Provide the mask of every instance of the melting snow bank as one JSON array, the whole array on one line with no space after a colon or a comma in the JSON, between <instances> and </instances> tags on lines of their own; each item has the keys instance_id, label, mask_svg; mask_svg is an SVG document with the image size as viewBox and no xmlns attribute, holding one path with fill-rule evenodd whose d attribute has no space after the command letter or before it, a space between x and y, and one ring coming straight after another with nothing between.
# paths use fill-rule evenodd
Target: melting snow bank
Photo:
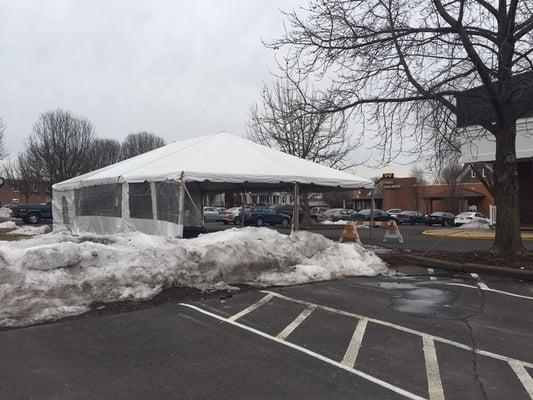
<instances>
[{"instance_id":1,"label":"melting snow bank","mask_svg":"<svg viewBox=\"0 0 533 400\"><path fill-rule=\"evenodd\" d=\"M460 229L467 230L491 230L490 226L488 222L482 221L472 221L474 222L469 222L464 224L460 226Z\"/></svg>"},{"instance_id":2,"label":"melting snow bank","mask_svg":"<svg viewBox=\"0 0 533 400\"><path fill-rule=\"evenodd\" d=\"M205 290L225 289L234 284L246 284L261 287L273 285L288 285L360 275L373 276L387 271L386 264L373 253L354 243L338 243L316 234L302 231L286 236L272 229L247 227L202 235L195 239L170 239L138 233L100 236L94 235L73 236L65 232L47 234L15 242L0 242L0 326L22 326L82 313L89 310L90 303L148 299L171 286L187 286Z\"/></svg>"}]
</instances>

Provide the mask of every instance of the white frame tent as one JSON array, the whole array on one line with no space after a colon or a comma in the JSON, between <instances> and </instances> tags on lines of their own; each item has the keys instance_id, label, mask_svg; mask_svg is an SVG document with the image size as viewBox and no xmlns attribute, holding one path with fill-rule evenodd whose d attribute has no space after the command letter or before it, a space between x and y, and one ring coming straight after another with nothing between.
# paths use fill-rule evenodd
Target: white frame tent
<instances>
[{"instance_id":1,"label":"white frame tent","mask_svg":"<svg viewBox=\"0 0 533 400\"><path fill-rule=\"evenodd\" d=\"M66 227L76 234L87 232L102 234L110 234L137 230L150 234L183 237L184 226L203 226L202 199L204 194L210 193L276 190L322 192L336 190L371 189L375 186L373 181L305 160L221 131L213 135L177 141L157 149L86 174L53 185L53 210L54 228Z\"/></svg>"}]
</instances>

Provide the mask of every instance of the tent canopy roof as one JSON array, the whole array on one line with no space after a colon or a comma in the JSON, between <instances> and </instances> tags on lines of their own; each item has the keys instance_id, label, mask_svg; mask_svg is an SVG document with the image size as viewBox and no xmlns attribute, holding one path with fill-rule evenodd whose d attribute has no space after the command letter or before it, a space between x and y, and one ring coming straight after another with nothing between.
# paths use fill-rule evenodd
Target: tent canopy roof
<instances>
[{"instance_id":1,"label":"tent canopy roof","mask_svg":"<svg viewBox=\"0 0 533 400\"><path fill-rule=\"evenodd\" d=\"M365 188L373 188L373 181L290 155L227 133L222 132L217 134L174 142L160 148L77 177L55 184L52 189L62 191L87 186L114 183L177 180L182 179L187 182L196 182L205 191L236 189L244 185L248 188L285 189L289 183L296 183L318 190Z\"/></svg>"}]
</instances>

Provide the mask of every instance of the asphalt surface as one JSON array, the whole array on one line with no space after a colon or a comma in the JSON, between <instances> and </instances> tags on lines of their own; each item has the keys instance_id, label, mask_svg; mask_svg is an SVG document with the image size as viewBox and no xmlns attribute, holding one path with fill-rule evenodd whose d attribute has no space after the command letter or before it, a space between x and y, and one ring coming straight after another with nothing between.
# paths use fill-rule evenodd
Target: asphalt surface
<instances>
[{"instance_id":1,"label":"asphalt surface","mask_svg":"<svg viewBox=\"0 0 533 400\"><path fill-rule=\"evenodd\" d=\"M404 266L397 275L371 278L356 278L260 291L252 290L225 297L179 304L168 304L134 312L68 321L0 332L0 399L357 399L527 399L533 397L533 312L533 285L487 276L452 275L446 271Z\"/></svg>"},{"instance_id":2,"label":"asphalt surface","mask_svg":"<svg viewBox=\"0 0 533 400\"><path fill-rule=\"evenodd\" d=\"M423 236L422 232L429 229L450 229L435 226L429 227L425 225L400 225L400 231L403 237L403 244L393 240L383 241L385 229L381 228L375 228L373 234L373 239L370 239L370 229L359 229L358 232L364 245L373 245L391 248L411 249L422 250L436 250L460 252L479 251L488 250L492 245L493 241L489 240L482 240L442 238L438 238ZM313 232L322 234L331 239L337 240L342 229L342 226L337 229L322 229L310 230ZM235 225L225 225L221 223L214 223L212 222L207 224L208 230L213 231L235 228ZM524 242L524 247L528 250L533 251L533 242ZM280 227L275 227L277 231L288 234L291 230Z\"/></svg>"}]
</instances>

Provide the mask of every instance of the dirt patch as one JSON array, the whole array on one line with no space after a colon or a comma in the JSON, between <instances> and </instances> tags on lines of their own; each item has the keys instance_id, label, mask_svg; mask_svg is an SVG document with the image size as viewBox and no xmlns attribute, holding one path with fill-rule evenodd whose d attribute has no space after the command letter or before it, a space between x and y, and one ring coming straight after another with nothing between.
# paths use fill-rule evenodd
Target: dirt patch
<instances>
[{"instance_id":1,"label":"dirt patch","mask_svg":"<svg viewBox=\"0 0 533 400\"><path fill-rule=\"evenodd\" d=\"M444 261L449 261L459 263L465 263L480 264L497 267L510 268L533 271L533 252L529 252L523 255L504 256L488 252L470 252L466 253L460 252L434 251L423 251L398 249L388 253L380 254L381 258L393 267L403 264L409 264L409 261L404 257L405 255L418 256Z\"/></svg>"}]
</instances>

